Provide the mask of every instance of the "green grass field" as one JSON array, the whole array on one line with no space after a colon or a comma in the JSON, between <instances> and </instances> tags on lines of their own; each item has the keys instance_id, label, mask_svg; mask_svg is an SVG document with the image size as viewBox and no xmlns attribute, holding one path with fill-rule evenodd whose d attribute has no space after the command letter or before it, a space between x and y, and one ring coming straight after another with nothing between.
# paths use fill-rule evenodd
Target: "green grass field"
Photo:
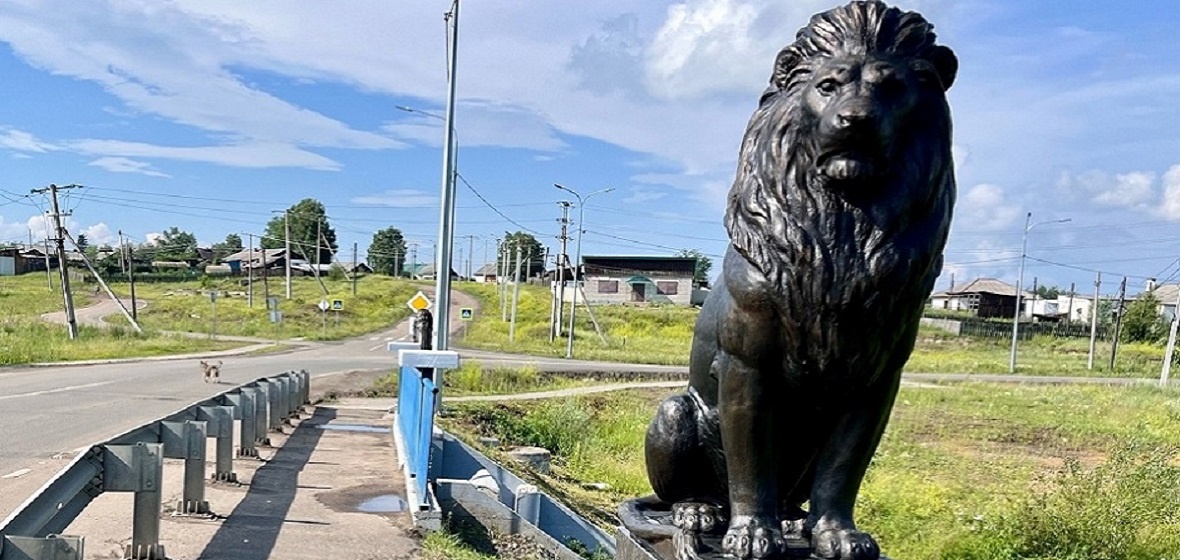
<instances>
[{"instance_id":1,"label":"green grass field","mask_svg":"<svg viewBox=\"0 0 1180 560\"><path fill-rule=\"evenodd\" d=\"M293 278L293 299L285 299L284 278L269 279L271 296L278 296L282 322L277 325L269 321L262 281L256 279L253 308L248 305L247 288L239 283L242 278L209 279L203 282L161 283L140 283L136 285L137 296L150 304L138 314L144 327L168 331L209 332L213 327L213 307L208 292L215 289L220 295L216 302L216 332L220 334L277 339L301 338L315 340L336 340L389 328L410 314L405 302L421 287L416 283L379 275L368 275L357 280L358 295L353 296L351 281L324 279L327 295L313 277ZM322 313L317 306L322 299L343 301L343 311ZM113 286L120 295L129 295L129 285L123 283Z\"/></svg>"},{"instance_id":2,"label":"green grass field","mask_svg":"<svg viewBox=\"0 0 1180 560\"><path fill-rule=\"evenodd\" d=\"M922 388L906 387L901 391L890 425L867 476L857 505L860 525L876 536L888 556L913 560L954 558L976 560L1062 559L1156 560L1180 558L1180 401L1180 392L1150 388L963 384ZM643 466L643 434L663 391L633 391L624 393L535 402L492 404L451 404L443 426L464 436L495 435L506 445L540 445L555 452L554 475L530 479L605 527L614 526L614 511L620 501L650 492ZM609 492L583 490L583 482L608 482Z\"/></svg>"},{"instance_id":3,"label":"green grass field","mask_svg":"<svg viewBox=\"0 0 1180 560\"><path fill-rule=\"evenodd\" d=\"M49 290L43 274L28 274L21 276L0 278L0 358L0 365L12 365L32 363L153 356L227 349L241 346L240 343L223 342L168 335L150 331L140 334L127 327L117 326L107 329L79 326L79 339L70 341L65 325L53 324L43 321L40 314L61 310L64 306L59 284L55 275L54 291ZM73 290L76 307L87 306L91 301L91 291L79 285Z\"/></svg>"},{"instance_id":4,"label":"green grass field","mask_svg":"<svg viewBox=\"0 0 1180 560\"><path fill-rule=\"evenodd\" d=\"M681 365L687 364L698 309L670 306L594 306L594 313L604 333L605 344L597 335L589 315L580 304L576 317L575 358L611 361ZM494 285L464 283L455 287L480 299L482 311L459 344L466 347L547 356L565 356L566 337L549 342L550 298L545 287L521 285L515 341L509 341L509 323L502 320L500 299ZM1158 377L1165 350L1159 345L1137 343L1120 345L1114 371L1109 370L1110 344L1100 342L1096 349L1095 369L1087 369L1089 340L1045 337L1019 342L1017 373L1036 375L1135 377ZM940 330L923 326L905 371L919 373L1008 373L1010 339L955 336Z\"/></svg>"}]
</instances>

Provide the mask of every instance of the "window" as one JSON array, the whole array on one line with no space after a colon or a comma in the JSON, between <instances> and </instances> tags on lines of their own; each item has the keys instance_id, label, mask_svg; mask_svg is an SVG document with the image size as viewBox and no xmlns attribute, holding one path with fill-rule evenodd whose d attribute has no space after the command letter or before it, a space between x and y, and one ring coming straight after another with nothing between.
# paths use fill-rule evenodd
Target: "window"
<instances>
[{"instance_id":1,"label":"window","mask_svg":"<svg viewBox=\"0 0 1180 560\"><path fill-rule=\"evenodd\" d=\"M660 295L677 295L679 286L678 282L666 281L657 282L657 293Z\"/></svg>"},{"instance_id":2,"label":"window","mask_svg":"<svg viewBox=\"0 0 1180 560\"><path fill-rule=\"evenodd\" d=\"M598 293L609 294L618 293L619 285L618 280L598 280L597 289Z\"/></svg>"}]
</instances>

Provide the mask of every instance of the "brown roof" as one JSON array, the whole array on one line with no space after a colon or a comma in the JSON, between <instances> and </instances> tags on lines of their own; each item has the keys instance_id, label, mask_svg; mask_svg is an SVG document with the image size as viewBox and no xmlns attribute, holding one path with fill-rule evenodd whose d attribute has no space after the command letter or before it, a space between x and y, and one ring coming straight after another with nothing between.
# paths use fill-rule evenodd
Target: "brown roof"
<instances>
[{"instance_id":1,"label":"brown roof","mask_svg":"<svg viewBox=\"0 0 1180 560\"><path fill-rule=\"evenodd\" d=\"M952 291L948 291L946 295L959 295L979 293L986 293L998 295L1015 297L1016 293L1016 288L1014 286L993 278L978 278L964 285L955 287Z\"/></svg>"}]
</instances>

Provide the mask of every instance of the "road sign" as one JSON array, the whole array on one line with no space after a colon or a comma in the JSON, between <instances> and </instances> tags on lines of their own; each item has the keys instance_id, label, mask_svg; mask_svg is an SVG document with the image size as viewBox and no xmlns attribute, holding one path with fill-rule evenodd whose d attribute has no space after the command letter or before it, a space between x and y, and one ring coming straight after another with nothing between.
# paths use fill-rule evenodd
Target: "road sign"
<instances>
[{"instance_id":1,"label":"road sign","mask_svg":"<svg viewBox=\"0 0 1180 560\"><path fill-rule=\"evenodd\" d=\"M473 308L462 308L460 311L460 315L462 320L469 321L473 320Z\"/></svg>"},{"instance_id":2,"label":"road sign","mask_svg":"<svg viewBox=\"0 0 1180 560\"><path fill-rule=\"evenodd\" d=\"M270 311L278 310L279 306L279 298L276 296L270 296L266 298L267 310L272 310Z\"/></svg>"},{"instance_id":3,"label":"road sign","mask_svg":"<svg viewBox=\"0 0 1180 560\"><path fill-rule=\"evenodd\" d=\"M335 311L341 311L343 308L343 301L338 299L337 300L333 300L332 303L331 308Z\"/></svg>"},{"instance_id":4,"label":"road sign","mask_svg":"<svg viewBox=\"0 0 1180 560\"><path fill-rule=\"evenodd\" d=\"M329 302L325 299L323 299L319 302L318 307L322 312L326 312L327 311L329 307Z\"/></svg>"},{"instance_id":5,"label":"road sign","mask_svg":"<svg viewBox=\"0 0 1180 560\"><path fill-rule=\"evenodd\" d=\"M277 310L270 310L269 313L269 318L270 322L275 323L280 323L282 320L282 315L281 311Z\"/></svg>"},{"instance_id":6,"label":"road sign","mask_svg":"<svg viewBox=\"0 0 1180 560\"><path fill-rule=\"evenodd\" d=\"M430 309L432 306L432 302L425 295L422 291L418 291L406 304L414 311L420 311L424 309Z\"/></svg>"}]
</instances>

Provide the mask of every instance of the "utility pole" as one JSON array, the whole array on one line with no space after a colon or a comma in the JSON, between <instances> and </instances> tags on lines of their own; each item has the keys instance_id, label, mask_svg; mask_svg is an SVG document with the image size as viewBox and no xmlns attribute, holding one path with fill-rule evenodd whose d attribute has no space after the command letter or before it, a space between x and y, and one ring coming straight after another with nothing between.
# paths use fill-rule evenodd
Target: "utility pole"
<instances>
[{"instance_id":1,"label":"utility pole","mask_svg":"<svg viewBox=\"0 0 1180 560\"><path fill-rule=\"evenodd\" d=\"M1098 323L1098 314L1100 298L1101 276L1101 272L1098 272L1094 285L1095 289L1094 298L1091 307L1090 317L1091 321L1091 328L1089 349L1088 362L1088 370L1093 370L1095 353L1097 325Z\"/></svg>"},{"instance_id":2,"label":"utility pole","mask_svg":"<svg viewBox=\"0 0 1180 560\"><path fill-rule=\"evenodd\" d=\"M1122 319L1127 279L1124 276L1120 286L1119 300L1116 309L1116 317L1112 339L1112 344L1109 371L1113 372L1114 370Z\"/></svg>"},{"instance_id":3,"label":"utility pole","mask_svg":"<svg viewBox=\"0 0 1180 560\"><path fill-rule=\"evenodd\" d=\"M468 235L469 247L468 245L467 268L467 276L469 279L473 278L472 259L473 261L473 243L475 236L473 235Z\"/></svg>"},{"instance_id":4,"label":"utility pole","mask_svg":"<svg viewBox=\"0 0 1180 560\"><path fill-rule=\"evenodd\" d=\"M1074 298L1074 293L1076 286L1075 282L1071 282L1068 301L1067 308L1067 318L1068 324L1072 325L1073 321L1073 311L1072 306Z\"/></svg>"},{"instance_id":5,"label":"utility pole","mask_svg":"<svg viewBox=\"0 0 1180 560\"><path fill-rule=\"evenodd\" d=\"M585 230L584 213L586 201L593 196L613 191L613 187L604 188L590 193L584 197L570 188L554 183L555 187L573 194L577 198L579 208L578 231L573 276L573 296L571 304L567 343L566 359L572 359L575 331L575 318L579 284L579 271L582 267L581 258L581 242Z\"/></svg>"},{"instance_id":6,"label":"utility pole","mask_svg":"<svg viewBox=\"0 0 1180 560\"><path fill-rule=\"evenodd\" d=\"M1178 327L1180 324L1180 290L1178 288L1176 302L1173 308L1173 316L1170 322L1169 335L1163 364L1161 372L1160 387L1167 387L1169 380L1171 366L1174 354Z\"/></svg>"},{"instance_id":7,"label":"utility pole","mask_svg":"<svg viewBox=\"0 0 1180 560\"><path fill-rule=\"evenodd\" d=\"M317 230L315 252L315 264L317 273L318 275L319 266L321 263L321 254L320 249L322 220L317 220Z\"/></svg>"},{"instance_id":8,"label":"utility pole","mask_svg":"<svg viewBox=\"0 0 1180 560\"><path fill-rule=\"evenodd\" d=\"M123 234L119 229L118 234L120 239L121 251L122 255L121 261L126 260L126 265L125 269L127 274L130 288L131 306L131 314L133 321L137 321L137 301L136 297L133 252L130 247L130 243L124 243Z\"/></svg>"},{"instance_id":9,"label":"utility pole","mask_svg":"<svg viewBox=\"0 0 1180 560\"><path fill-rule=\"evenodd\" d=\"M353 249L352 283L352 293L355 297L357 293L358 265L358 246L357 242L354 242ZM395 261L396 263L396 256Z\"/></svg>"},{"instance_id":10,"label":"utility pole","mask_svg":"<svg viewBox=\"0 0 1180 560\"><path fill-rule=\"evenodd\" d=\"M501 267L503 272L501 276L500 306L502 311L502 321L506 322L508 320L507 301L507 294L508 286L507 282L510 268L510 260L511 258L508 247L508 239L506 238L503 244L501 252Z\"/></svg>"},{"instance_id":11,"label":"utility pole","mask_svg":"<svg viewBox=\"0 0 1180 560\"><path fill-rule=\"evenodd\" d=\"M96 280L105 291L112 301L116 303L124 315L130 322L133 328L139 333L143 332L141 327L120 300L113 292L86 256L82 248L77 242L68 232L64 232L67 237L79 252L85 265L94 276Z\"/></svg>"},{"instance_id":12,"label":"utility pole","mask_svg":"<svg viewBox=\"0 0 1180 560\"><path fill-rule=\"evenodd\" d=\"M44 241L44 257L46 272L48 286L50 291L53 291L53 287L49 254L49 239L48 233Z\"/></svg>"},{"instance_id":13,"label":"utility pole","mask_svg":"<svg viewBox=\"0 0 1180 560\"><path fill-rule=\"evenodd\" d=\"M248 237L249 250L248 285L248 306L252 308L254 303L253 277L254 259L254 241L253 234L249 232Z\"/></svg>"},{"instance_id":14,"label":"utility pole","mask_svg":"<svg viewBox=\"0 0 1180 560\"><path fill-rule=\"evenodd\" d=\"M59 190L67 189L80 188L80 185L68 185L60 187L51 183L48 187L30 191L34 194L50 193L52 208L51 216L54 221L56 229L56 236L54 240L59 262L59 269L69 336L72 341L78 337L78 329L76 321L74 305L70 288L66 253L64 245L65 231L61 221L62 214L59 207L57 194Z\"/></svg>"},{"instance_id":15,"label":"utility pole","mask_svg":"<svg viewBox=\"0 0 1180 560\"><path fill-rule=\"evenodd\" d=\"M521 266L521 247L518 242L515 253L516 263L514 277L513 299L512 303L511 318L509 333L509 341L514 342L516 320L519 297L519 293Z\"/></svg>"},{"instance_id":16,"label":"utility pole","mask_svg":"<svg viewBox=\"0 0 1180 560\"><path fill-rule=\"evenodd\" d=\"M292 299L292 273L291 262L292 258L291 247L290 218L290 212L288 208L284 213L285 245L285 270L286 292L286 299Z\"/></svg>"},{"instance_id":17,"label":"utility pole","mask_svg":"<svg viewBox=\"0 0 1180 560\"><path fill-rule=\"evenodd\" d=\"M450 25L448 56L448 85L443 152L443 167L440 204L439 246L435 254L437 258L435 265L436 273L434 324L435 350L449 350L449 329L452 258L451 252L453 248L456 180L456 149L454 119L455 111L457 54L459 31L459 0L454 0L451 11L444 16Z\"/></svg>"},{"instance_id":18,"label":"utility pole","mask_svg":"<svg viewBox=\"0 0 1180 560\"><path fill-rule=\"evenodd\" d=\"M560 226L560 234L558 238L560 242L560 252L557 257L557 279L556 294L557 301L554 322L551 328L551 342L561 334L564 312L565 274L569 261L567 252L569 213L572 203L568 201L561 201L557 203L561 206L562 216L559 220Z\"/></svg>"}]
</instances>

